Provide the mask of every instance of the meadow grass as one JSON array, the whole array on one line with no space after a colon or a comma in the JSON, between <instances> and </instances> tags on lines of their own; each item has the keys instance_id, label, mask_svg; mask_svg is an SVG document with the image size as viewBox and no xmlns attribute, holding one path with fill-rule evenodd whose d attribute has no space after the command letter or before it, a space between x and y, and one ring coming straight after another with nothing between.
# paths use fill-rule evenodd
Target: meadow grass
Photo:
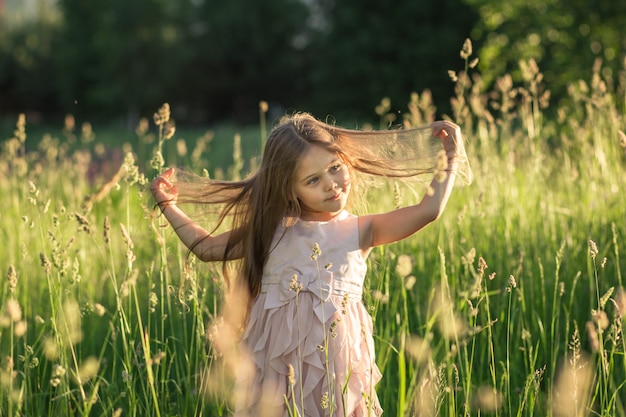
<instances>
[{"instance_id":1,"label":"meadow grass","mask_svg":"<svg viewBox=\"0 0 626 417\"><path fill-rule=\"evenodd\" d=\"M623 192L626 162L625 110L626 70L614 80L603 80L598 66L590 71L590 78L571 85L569 97L549 106L539 70L532 62L521 65L525 82L515 86L505 74L492 91L483 91L479 75L472 73L471 50L465 49L465 69L450 75L457 86L453 117L464 129L475 179L471 185L457 188L442 218L410 239L372 251L364 301L374 319L377 362L384 376L377 389L386 416L585 416L626 415L626 358L622 329L626 298L623 288L626 203ZM169 110L161 107L152 128L144 120L133 145L126 144L118 165L104 176L90 176L103 170L95 147L68 146L64 137L30 137L26 120L19 118L14 132L7 132L0 157L0 191L2 195L0 264L4 277L0 290L0 416L226 416L232 411L233 371L241 371L220 318L224 292L219 265L203 265L188 255L172 231L156 213L146 184L166 166L187 166L199 173L234 178L245 174L257 145L227 138L233 162L228 169L218 167L225 152L210 132L184 144L168 128ZM384 210L416 201L408 188L372 190L367 211ZM414 124L428 123L435 114L427 92L412 96L406 118ZM377 108L383 125L391 119L383 108ZM265 139L263 127L258 135L259 144Z\"/></svg>"}]
</instances>

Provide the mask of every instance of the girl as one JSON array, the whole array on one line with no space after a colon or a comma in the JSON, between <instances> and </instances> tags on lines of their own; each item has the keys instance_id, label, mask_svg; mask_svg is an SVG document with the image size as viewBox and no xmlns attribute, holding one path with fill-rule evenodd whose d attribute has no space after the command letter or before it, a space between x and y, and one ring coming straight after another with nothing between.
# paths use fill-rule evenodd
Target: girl
<instances>
[{"instance_id":1,"label":"girl","mask_svg":"<svg viewBox=\"0 0 626 417\"><path fill-rule=\"evenodd\" d=\"M236 281L242 285L249 299L242 345L247 348L254 365L254 374L247 387L247 398L238 404L236 414L248 416L379 416L382 412L374 387L381 377L375 361L371 318L361 301L368 254L374 247L404 239L438 218L446 205L458 172L469 174L459 126L447 121L436 121L427 128L368 132L344 129L318 121L308 114L296 114L282 120L269 134L259 170L244 181L229 182L204 179L203 183L174 180L174 170L170 169L153 180L151 190L159 207L184 244L200 259L207 262L240 260ZM426 173L435 174L427 193L418 204L385 213L356 216L346 210L352 189L379 177L410 178ZM221 208L216 228L210 233L192 220L178 205L183 202L217 204ZM229 232L215 233L227 216L233 217Z\"/></svg>"}]
</instances>

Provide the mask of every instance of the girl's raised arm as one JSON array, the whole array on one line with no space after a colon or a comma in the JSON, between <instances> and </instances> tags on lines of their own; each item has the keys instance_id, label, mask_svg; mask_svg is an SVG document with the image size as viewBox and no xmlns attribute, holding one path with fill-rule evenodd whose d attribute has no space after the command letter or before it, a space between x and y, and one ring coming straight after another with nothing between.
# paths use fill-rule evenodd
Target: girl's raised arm
<instances>
[{"instance_id":1,"label":"girl's raised arm","mask_svg":"<svg viewBox=\"0 0 626 417\"><path fill-rule=\"evenodd\" d=\"M454 185L458 164L458 157L464 154L460 128L452 122L446 121L438 121L431 124L433 136L442 138L445 152L448 158L448 168L446 177L442 181L436 177L430 184L431 191L418 204L399 209L386 213L362 216L359 218L360 248L366 255L373 247L398 241L413 234L438 218L444 210Z\"/></svg>"},{"instance_id":2,"label":"girl's raised arm","mask_svg":"<svg viewBox=\"0 0 626 417\"><path fill-rule=\"evenodd\" d=\"M169 181L175 169L171 168L160 175L153 180L150 188L156 202L163 214L171 225L173 229L184 244L200 259L206 262L223 260L228 240L230 236L230 231L214 236L210 235L208 231L196 223L177 205L178 191L176 187ZM239 254L230 251L226 259L235 259L241 257Z\"/></svg>"}]
</instances>

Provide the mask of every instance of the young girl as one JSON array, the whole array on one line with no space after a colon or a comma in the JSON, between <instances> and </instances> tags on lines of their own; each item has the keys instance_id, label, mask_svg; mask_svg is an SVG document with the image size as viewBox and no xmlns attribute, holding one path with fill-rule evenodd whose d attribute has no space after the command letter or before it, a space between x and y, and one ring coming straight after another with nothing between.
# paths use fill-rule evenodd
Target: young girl
<instances>
[{"instance_id":1,"label":"young girl","mask_svg":"<svg viewBox=\"0 0 626 417\"><path fill-rule=\"evenodd\" d=\"M469 174L459 126L447 121L436 121L427 128L368 132L344 129L318 121L308 114L296 114L282 120L269 136L258 171L243 181L230 182L205 179L203 183L179 181L174 185L174 170L170 169L153 180L151 191L162 212L185 245L202 261L240 261L236 281L242 284L249 299L242 345L246 347L254 363L255 373L247 389L247 399L237 406L236 414L244 416L379 416L382 412L374 387L381 377L375 361L371 318L361 301L368 254L374 247L404 239L438 218L446 205L458 172ZM428 191L418 204L385 213L356 216L346 210L352 188L378 177L411 178L426 173L435 175ZM178 205L183 202L217 204L221 208L217 227L210 233L192 220ZM229 231L213 234L228 216L233 217ZM430 164L420 166L427 159Z\"/></svg>"}]
</instances>

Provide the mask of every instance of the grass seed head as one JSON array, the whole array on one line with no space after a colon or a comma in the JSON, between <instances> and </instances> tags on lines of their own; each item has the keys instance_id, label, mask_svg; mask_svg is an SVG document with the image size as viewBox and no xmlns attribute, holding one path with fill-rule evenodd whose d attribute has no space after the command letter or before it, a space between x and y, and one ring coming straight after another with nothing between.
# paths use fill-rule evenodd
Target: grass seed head
<instances>
[{"instance_id":1,"label":"grass seed head","mask_svg":"<svg viewBox=\"0 0 626 417\"><path fill-rule=\"evenodd\" d=\"M462 48L460 52L460 57L463 59L467 59L471 56L473 52L472 43L470 39L466 38L463 44Z\"/></svg>"},{"instance_id":2,"label":"grass seed head","mask_svg":"<svg viewBox=\"0 0 626 417\"><path fill-rule=\"evenodd\" d=\"M10 320L15 323L21 320L22 316L22 312L21 308L19 304L16 300L12 299L9 299L6 304L5 311Z\"/></svg>"},{"instance_id":3,"label":"grass seed head","mask_svg":"<svg viewBox=\"0 0 626 417\"><path fill-rule=\"evenodd\" d=\"M318 243L315 243L312 249L312 252L310 256L312 260L317 260L322 254L322 252L320 248Z\"/></svg>"},{"instance_id":4,"label":"grass seed head","mask_svg":"<svg viewBox=\"0 0 626 417\"><path fill-rule=\"evenodd\" d=\"M17 286L18 281L17 272L14 266L15 265L10 264L8 270L7 276L8 284L8 288L9 292L14 292Z\"/></svg>"},{"instance_id":5,"label":"grass seed head","mask_svg":"<svg viewBox=\"0 0 626 417\"><path fill-rule=\"evenodd\" d=\"M153 118L154 118L154 123L158 126L160 126L168 122L170 119L171 112L169 103L164 103L159 109L156 113L155 111Z\"/></svg>"},{"instance_id":6,"label":"grass seed head","mask_svg":"<svg viewBox=\"0 0 626 417\"><path fill-rule=\"evenodd\" d=\"M594 261L599 252L596 244L593 240L589 240L589 254Z\"/></svg>"},{"instance_id":7,"label":"grass seed head","mask_svg":"<svg viewBox=\"0 0 626 417\"><path fill-rule=\"evenodd\" d=\"M412 271L412 261L410 256L403 254L398 257L396 266L395 270L401 278L406 278Z\"/></svg>"},{"instance_id":8,"label":"grass seed head","mask_svg":"<svg viewBox=\"0 0 626 417\"><path fill-rule=\"evenodd\" d=\"M46 274L47 275L49 275L51 273L52 265L50 262L48 258L44 253L40 253L40 262L42 267L43 267Z\"/></svg>"},{"instance_id":9,"label":"grass seed head","mask_svg":"<svg viewBox=\"0 0 626 417\"><path fill-rule=\"evenodd\" d=\"M104 220L103 235L105 243L108 244L110 243L110 224L109 217L107 216L105 216Z\"/></svg>"},{"instance_id":10,"label":"grass seed head","mask_svg":"<svg viewBox=\"0 0 626 417\"><path fill-rule=\"evenodd\" d=\"M92 356L81 362L78 372L76 376L76 380L79 384L83 385L96 376L100 368L100 364L97 358Z\"/></svg>"}]
</instances>

